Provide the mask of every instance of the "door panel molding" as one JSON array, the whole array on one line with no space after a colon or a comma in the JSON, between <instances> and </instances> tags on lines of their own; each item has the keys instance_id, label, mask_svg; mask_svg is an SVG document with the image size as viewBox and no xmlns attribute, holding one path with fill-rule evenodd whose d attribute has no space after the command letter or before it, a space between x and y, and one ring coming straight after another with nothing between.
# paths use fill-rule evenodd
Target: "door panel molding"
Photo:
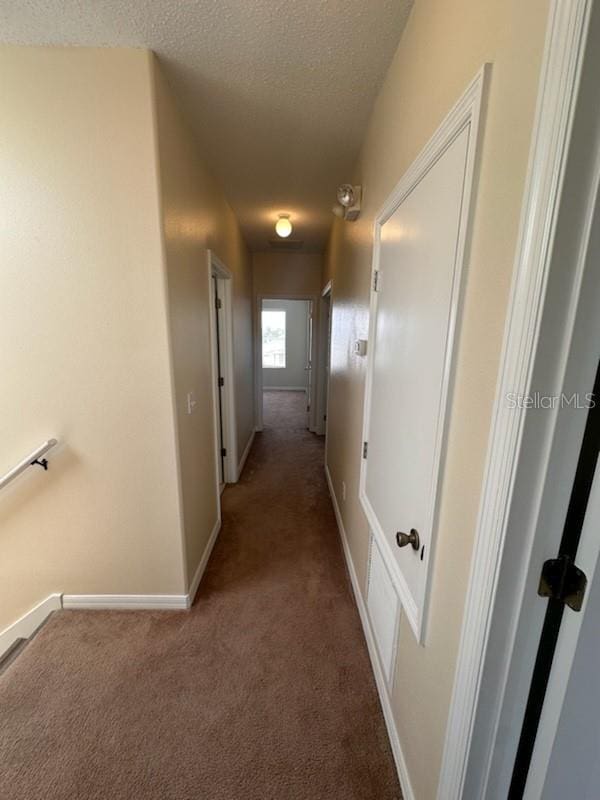
<instances>
[{"instance_id":1,"label":"door panel molding","mask_svg":"<svg viewBox=\"0 0 600 800\"><path fill-rule=\"evenodd\" d=\"M418 641L423 644L424 640L434 552L440 490L445 452L448 404L453 380L455 341L460 312L465 266L468 255L472 210L482 132L482 121L486 89L489 79L490 66L486 64L481 69L392 192L375 219L369 330L370 353L374 352L378 299L375 281L379 273L382 231L384 225L466 129L468 134L456 249L454 259L442 381L435 439L432 477L429 493L427 526L431 534L424 556L425 579L415 598L397 562L391 546L383 531L367 494L368 459L361 458L359 497L368 521L392 576L406 616ZM368 357L363 424L363 441L368 443L373 385L374 357Z\"/></svg>"}]
</instances>

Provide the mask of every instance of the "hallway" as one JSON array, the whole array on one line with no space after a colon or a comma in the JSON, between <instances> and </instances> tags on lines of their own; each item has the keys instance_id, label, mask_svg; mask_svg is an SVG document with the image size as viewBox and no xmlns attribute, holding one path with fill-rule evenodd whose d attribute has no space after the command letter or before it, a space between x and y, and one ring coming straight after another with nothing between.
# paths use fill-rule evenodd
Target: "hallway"
<instances>
[{"instance_id":1,"label":"hallway","mask_svg":"<svg viewBox=\"0 0 600 800\"><path fill-rule=\"evenodd\" d=\"M265 390L263 392L263 424L265 429L307 430L306 392L297 391Z\"/></svg>"},{"instance_id":2,"label":"hallway","mask_svg":"<svg viewBox=\"0 0 600 800\"><path fill-rule=\"evenodd\" d=\"M239 485L227 488L223 496L223 526L191 612L58 611L0 679L0 705L3 721L0 731L0 796L18 800L192 800L399 800L401 795L357 611L346 575L334 517L323 474L323 441L291 422L284 428L285 410L298 401L282 391L270 400L270 414L263 432L257 436Z\"/></svg>"}]
</instances>

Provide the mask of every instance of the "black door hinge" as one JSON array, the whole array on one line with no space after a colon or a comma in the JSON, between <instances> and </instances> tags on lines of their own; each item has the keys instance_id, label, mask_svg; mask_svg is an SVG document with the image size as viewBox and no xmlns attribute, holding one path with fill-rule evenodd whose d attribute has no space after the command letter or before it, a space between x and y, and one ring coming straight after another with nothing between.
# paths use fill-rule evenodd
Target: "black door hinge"
<instances>
[{"instance_id":1,"label":"black door hinge","mask_svg":"<svg viewBox=\"0 0 600 800\"><path fill-rule=\"evenodd\" d=\"M363 446L362 455L363 459L365 459L367 458L368 446L368 442L363 442Z\"/></svg>"},{"instance_id":2,"label":"black door hinge","mask_svg":"<svg viewBox=\"0 0 600 800\"><path fill-rule=\"evenodd\" d=\"M557 558L545 561L542 568L538 590L540 596L558 600L566 605L574 611L581 611L587 583L587 578L584 572L577 567L570 556L562 555Z\"/></svg>"},{"instance_id":3,"label":"black door hinge","mask_svg":"<svg viewBox=\"0 0 600 800\"><path fill-rule=\"evenodd\" d=\"M227 452L226 448L221 448L221 456L226 458Z\"/></svg>"},{"instance_id":4,"label":"black door hinge","mask_svg":"<svg viewBox=\"0 0 600 800\"><path fill-rule=\"evenodd\" d=\"M218 385L219 387L223 387L225 382L223 377L219 377L218 381Z\"/></svg>"},{"instance_id":5,"label":"black door hinge","mask_svg":"<svg viewBox=\"0 0 600 800\"><path fill-rule=\"evenodd\" d=\"M375 270L373 274L373 283L372 288L376 293L379 289L379 274L380 276L379 270Z\"/></svg>"},{"instance_id":6,"label":"black door hinge","mask_svg":"<svg viewBox=\"0 0 600 800\"><path fill-rule=\"evenodd\" d=\"M220 310L222 307L222 303L221 299L217 297L216 299L215 297L215 306L217 310Z\"/></svg>"}]
</instances>

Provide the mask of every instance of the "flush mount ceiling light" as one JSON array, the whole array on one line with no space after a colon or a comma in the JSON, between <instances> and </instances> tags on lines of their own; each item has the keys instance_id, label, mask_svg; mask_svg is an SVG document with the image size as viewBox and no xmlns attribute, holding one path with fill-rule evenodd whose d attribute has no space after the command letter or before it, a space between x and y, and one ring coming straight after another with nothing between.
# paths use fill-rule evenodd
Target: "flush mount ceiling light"
<instances>
[{"instance_id":1,"label":"flush mount ceiling light","mask_svg":"<svg viewBox=\"0 0 600 800\"><path fill-rule=\"evenodd\" d=\"M360 213L361 203L361 195L362 193L361 186L354 186L350 184L341 184L337 190L337 198L338 204L332 210L335 215L349 221L353 221L357 219Z\"/></svg>"},{"instance_id":2,"label":"flush mount ceiling light","mask_svg":"<svg viewBox=\"0 0 600 800\"><path fill-rule=\"evenodd\" d=\"M289 214L280 214L275 226L275 230L278 236L282 238L287 238L291 234L292 230L292 225L289 218Z\"/></svg>"}]
</instances>

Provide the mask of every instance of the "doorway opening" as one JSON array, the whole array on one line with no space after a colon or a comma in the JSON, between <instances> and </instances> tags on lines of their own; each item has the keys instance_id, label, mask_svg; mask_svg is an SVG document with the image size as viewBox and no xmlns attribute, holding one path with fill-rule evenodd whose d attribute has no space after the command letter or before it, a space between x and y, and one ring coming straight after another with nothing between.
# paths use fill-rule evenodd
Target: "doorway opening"
<instances>
[{"instance_id":1,"label":"doorway opening","mask_svg":"<svg viewBox=\"0 0 600 800\"><path fill-rule=\"evenodd\" d=\"M316 433L320 435L326 435L327 427L327 413L329 394L329 387L331 344L332 302L332 284L330 280L322 291L319 307L319 330L317 378L316 423Z\"/></svg>"},{"instance_id":2,"label":"doorway opening","mask_svg":"<svg viewBox=\"0 0 600 800\"><path fill-rule=\"evenodd\" d=\"M258 397L259 427L282 427L312 430L314 414L313 401L313 298L264 297L259 299L259 344Z\"/></svg>"},{"instance_id":3,"label":"doorway opening","mask_svg":"<svg viewBox=\"0 0 600 800\"><path fill-rule=\"evenodd\" d=\"M233 356L232 275L225 265L210 251L208 268L209 272L210 322L215 432L216 467L219 492L223 490L226 483L235 483L237 479L237 445L235 411Z\"/></svg>"}]
</instances>

